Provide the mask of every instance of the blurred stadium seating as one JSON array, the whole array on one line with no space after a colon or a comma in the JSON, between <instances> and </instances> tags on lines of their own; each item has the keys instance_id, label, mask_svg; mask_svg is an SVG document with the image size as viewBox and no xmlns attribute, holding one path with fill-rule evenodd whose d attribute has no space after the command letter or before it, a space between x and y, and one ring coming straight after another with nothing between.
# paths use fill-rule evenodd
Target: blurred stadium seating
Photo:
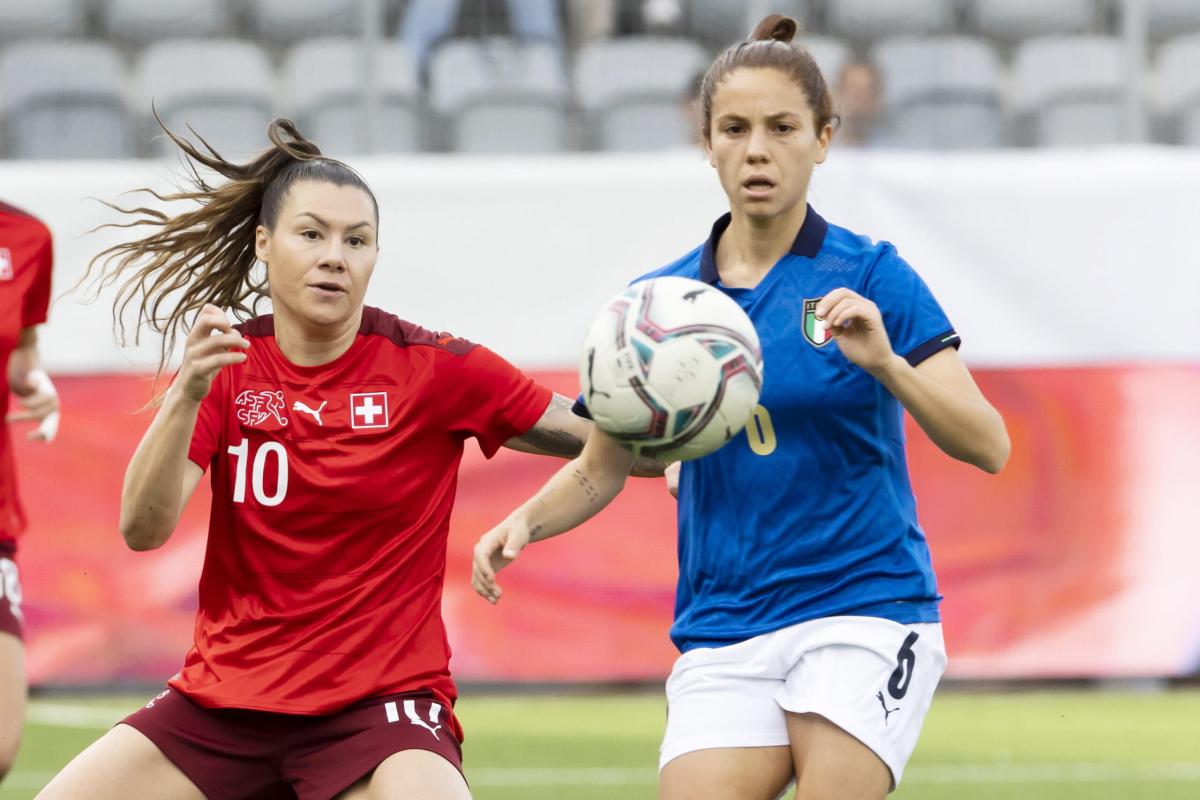
<instances>
[{"instance_id":1,"label":"blurred stadium seating","mask_svg":"<svg viewBox=\"0 0 1200 800\"><path fill-rule=\"evenodd\" d=\"M371 65L366 53L353 38L329 37L303 40L287 50L282 67L283 103L302 130L331 154L344 156L366 152L399 153L418 151L421 146L421 117L423 109L418 76L410 55L402 44L394 42L382 44L376 54L379 106L369 128L370 141L363 135L369 132L357 114L362 100L365 74Z\"/></svg>"},{"instance_id":2,"label":"blurred stadium seating","mask_svg":"<svg viewBox=\"0 0 1200 800\"><path fill-rule=\"evenodd\" d=\"M223 39L171 39L157 42L142 51L137 61L134 109L148 111L152 101L158 114L170 130L187 134L189 126L220 152L233 156L243 156L261 149L263 134L275 111L277 95L274 69L263 50L246 41ZM161 134L157 139L159 152L169 154L173 147ZM157 133L151 125L138 125L148 136Z\"/></svg>"},{"instance_id":3,"label":"blurred stadium seating","mask_svg":"<svg viewBox=\"0 0 1200 800\"><path fill-rule=\"evenodd\" d=\"M1021 120L1020 129L1030 138L1028 143L1039 145L1067 145L1098 144L1121 141L1125 118L1124 98L1126 65L1125 52L1120 41L1112 37L1090 36L1051 36L1027 40L1018 45L1013 64L1014 108Z\"/></svg>"},{"instance_id":4,"label":"blurred stadium seating","mask_svg":"<svg viewBox=\"0 0 1200 800\"><path fill-rule=\"evenodd\" d=\"M1009 43L1036 36L1078 34L1095 31L1099 28L1102 8L1093 0L973 0L969 8L972 19L982 34Z\"/></svg>"},{"instance_id":5,"label":"blurred stadium seating","mask_svg":"<svg viewBox=\"0 0 1200 800\"><path fill-rule=\"evenodd\" d=\"M1002 71L999 58L986 41L967 37L933 37L924 39L890 39L876 46L871 58L890 79L884 84L886 109L891 118L895 144L904 147L946 149L966 149L996 147L1004 141L1004 122L1002 112Z\"/></svg>"},{"instance_id":6,"label":"blurred stadium seating","mask_svg":"<svg viewBox=\"0 0 1200 800\"><path fill-rule=\"evenodd\" d=\"M778 11L798 16L831 86L846 62L869 59L882 73L888 146L943 149L1110 143L1130 141L1143 126L1127 97L1130 81L1143 86L1145 122L1152 141L1193 146L1200 140L1196 78L1200 1L1144 0L1147 46L1139 80L1122 37L1122 0L605 0L602 25L583 21L585 0L177 0L6 0L0 4L0 158L153 156L164 152L149 118L151 97L171 126L203 119L199 132L228 147L242 147L250 130L260 139L263 119L276 112L296 117L341 153L437 151L531 153L570 150L642 150L686 146L694 139L682 106L700 72L719 48L743 36L762 14ZM378 105L370 133L344 116L363 100L367 84L377 87ZM375 8L374 30L383 44L371 59L354 43Z\"/></svg>"},{"instance_id":7,"label":"blurred stadium seating","mask_svg":"<svg viewBox=\"0 0 1200 800\"><path fill-rule=\"evenodd\" d=\"M455 39L438 48L431 57L429 68L430 101L446 125L451 149L461 152L520 153L540 153L566 150L568 146L568 84L560 52L552 44L541 42L525 43L510 39Z\"/></svg>"},{"instance_id":8,"label":"blurred stadium seating","mask_svg":"<svg viewBox=\"0 0 1200 800\"><path fill-rule=\"evenodd\" d=\"M708 66L707 52L697 44L687 39L646 36L594 42L583 47L576 64L576 95L589 118L584 126L595 134L594 144L598 149L623 151L688 145L690 138L687 115L681 110L689 93L689 83Z\"/></svg>"},{"instance_id":9,"label":"blurred stadium seating","mask_svg":"<svg viewBox=\"0 0 1200 800\"><path fill-rule=\"evenodd\" d=\"M1162 48L1159 89L1159 97L1164 139L1194 146L1200 146L1200 33L1173 40Z\"/></svg>"},{"instance_id":10,"label":"blurred stadium seating","mask_svg":"<svg viewBox=\"0 0 1200 800\"><path fill-rule=\"evenodd\" d=\"M129 156L131 152L124 89L124 73L116 50L103 42L70 41L66 42L33 42L10 45L0 55L0 108L3 114L4 137L11 155L20 158L99 158Z\"/></svg>"}]
</instances>

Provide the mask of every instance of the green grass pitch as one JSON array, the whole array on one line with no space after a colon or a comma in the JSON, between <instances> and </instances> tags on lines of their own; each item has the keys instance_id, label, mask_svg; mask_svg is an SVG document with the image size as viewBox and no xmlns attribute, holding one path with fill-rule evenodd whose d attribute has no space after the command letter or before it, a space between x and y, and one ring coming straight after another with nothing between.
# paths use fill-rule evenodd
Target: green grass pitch
<instances>
[{"instance_id":1,"label":"green grass pitch","mask_svg":"<svg viewBox=\"0 0 1200 800\"><path fill-rule=\"evenodd\" d=\"M1001 800L1195 800L1200 797L1200 690L1151 692L1081 691L990 693L943 691L936 700L896 800ZM476 800L610 800L654 799L656 752L664 718L663 699L656 694L492 696L468 693L457 707L469 737L463 749ZM0 800L31 799L58 768L146 697L82 698L52 695L31 701L23 746L15 770L0 787Z\"/></svg>"}]
</instances>

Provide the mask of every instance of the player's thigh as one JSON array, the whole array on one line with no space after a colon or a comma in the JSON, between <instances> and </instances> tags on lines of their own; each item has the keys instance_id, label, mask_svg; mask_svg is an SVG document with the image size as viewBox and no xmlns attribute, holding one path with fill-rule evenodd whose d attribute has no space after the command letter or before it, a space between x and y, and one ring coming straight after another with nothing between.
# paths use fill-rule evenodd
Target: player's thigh
<instances>
[{"instance_id":1,"label":"player's thigh","mask_svg":"<svg viewBox=\"0 0 1200 800\"><path fill-rule=\"evenodd\" d=\"M788 660L775 651L773 635L763 635L734 645L712 648L696 648L680 656L666 684L668 711L666 728L660 750L660 797L675 800L690 798L719 800L739 798L774 800L791 779L793 771L784 712L774 697L783 689Z\"/></svg>"},{"instance_id":2,"label":"player's thigh","mask_svg":"<svg viewBox=\"0 0 1200 800\"><path fill-rule=\"evenodd\" d=\"M798 714L788 712L787 722L797 783L796 800L884 800L891 787L891 771L875 752L853 736L820 715L808 713Z\"/></svg>"},{"instance_id":3,"label":"player's thigh","mask_svg":"<svg viewBox=\"0 0 1200 800\"><path fill-rule=\"evenodd\" d=\"M792 756L788 746L717 748L691 751L673 759L664 766L660 774L659 800L775 800L791 781L794 769Z\"/></svg>"},{"instance_id":4,"label":"player's thigh","mask_svg":"<svg viewBox=\"0 0 1200 800\"><path fill-rule=\"evenodd\" d=\"M15 759L21 736L27 691L24 664L24 650L22 641L17 636L0 632L0 778L9 772Z\"/></svg>"},{"instance_id":5,"label":"player's thigh","mask_svg":"<svg viewBox=\"0 0 1200 800\"><path fill-rule=\"evenodd\" d=\"M439 754L426 750L412 749L394 753L383 761L371 774L339 796L338 800L472 800L465 780L457 768Z\"/></svg>"},{"instance_id":6,"label":"player's thigh","mask_svg":"<svg viewBox=\"0 0 1200 800\"><path fill-rule=\"evenodd\" d=\"M128 725L118 724L77 756L37 795L36 800L130 800L206 800L200 790L144 735Z\"/></svg>"},{"instance_id":7,"label":"player's thigh","mask_svg":"<svg viewBox=\"0 0 1200 800\"><path fill-rule=\"evenodd\" d=\"M787 713L786 722L799 784L798 797L865 798L883 797L899 780L916 743L946 661L940 626L930 623L903 625L880 619L841 617L817 621L809 627L818 634L816 646L805 648L776 698Z\"/></svg>"}]
</instances>

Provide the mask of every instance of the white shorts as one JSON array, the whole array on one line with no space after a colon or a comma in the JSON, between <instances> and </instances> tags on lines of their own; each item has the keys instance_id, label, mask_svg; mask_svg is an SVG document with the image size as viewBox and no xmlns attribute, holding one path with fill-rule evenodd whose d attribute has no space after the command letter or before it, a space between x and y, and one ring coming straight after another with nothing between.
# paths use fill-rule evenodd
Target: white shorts
<instances>
[{"instance_id":1,"label":"white shorts","mask_svg":"<svg viewBox=\"0 0 1200 800\"><path fill-rule=\"evenodd\" d=\"M785 711L819 714L864 743L889 767L895 787L914 748L935 689L947 663L941 627L938 623L904 625L880 618L843 615L801 623L726 647L692 649L678 659L667 682L668 722L660 754L660 771L669 761L692 751L715 748L789 745Z\"/></svg>"}]
</instances>

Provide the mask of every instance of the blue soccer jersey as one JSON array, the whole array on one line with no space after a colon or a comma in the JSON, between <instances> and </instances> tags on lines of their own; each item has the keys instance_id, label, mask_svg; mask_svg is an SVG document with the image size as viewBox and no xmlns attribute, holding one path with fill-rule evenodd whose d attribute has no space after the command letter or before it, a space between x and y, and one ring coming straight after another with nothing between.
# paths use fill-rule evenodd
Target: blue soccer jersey
<instances>
[{"instance_id":1,"label":"blue soccer jersey","mask_svg":"<svg viewBox=\"0 0 1200 800\"><path fill-rule=\"evenodd\" d=\"M878 304L894 350L914 365L946 347L959 345L959 337L924 282L893 248L827 223L809 206L803 226L789 251L753 290L721 285L715 263L716 243L731 221L728 214L716 222L708 242L675 262L638 280L668 275L694 278L717 286L736 301L754 322L762 344L765 380L758 407L746 430L717 452L682 465L678 505L680 574L672 639L681 650L730 644L807 620L843 614L883 617L900 623L937 622L939 597L925 535L919 525L907 470L901 405L879 381L843 356L814 314L816 302L833 289L845 286Z\"/></svg>"}]
</instances>

